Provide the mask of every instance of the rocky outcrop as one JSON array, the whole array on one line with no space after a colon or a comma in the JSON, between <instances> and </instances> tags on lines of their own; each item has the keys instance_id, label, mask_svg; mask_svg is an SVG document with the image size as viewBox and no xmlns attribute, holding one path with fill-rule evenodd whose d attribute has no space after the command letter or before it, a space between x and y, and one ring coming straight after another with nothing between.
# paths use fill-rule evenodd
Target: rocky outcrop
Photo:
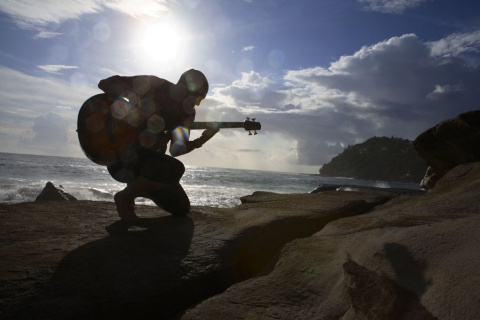
<instances>
[{"instance_id":1,"label":"rocky outcrop","mask_svg":"<svg viewBox=\"0 0 480 320\"><path fill-rule=\"evenodd\" d=\"M406 319L476 319L480 311L478 300L480 284L477 277L480 263L476 250L480 237L478 230L480 226L480 202L477 195L480 191L480 163L460 165L447 173L432 191L422 196L400 196L376 208L368 214L336 220L312 236L292 241L284 247L272 272L262 277L258 277L236 284L223 293L215 296L194 307L183 315L182 319L240 318L245 319Z\"/></svg>"},{"instance_id":2,"label":"rocky outcrop","mask_svg":"<svg viewBox=\"0 0 480 320\"><path fill-rule=\"evenodd\" d=\"M194 207L188 217L177 219L154 207L138 206L137 213L142 219L123 234L111 236L103 228L118 219L114 203L85 201L24 203L0 207L0 230L2 245L0 249L0 276L2 280L0 314L1 319L22 319L43 318L54 319L77 318L148 318L167 319L195 304L225 290L232 285L271 272L282 247L291 240L310 236L332 221L344 217L361 214L390 199L393 195L370 193L336 192L318 195L300 194L284 195L260 192L248 197L246 203L231 209Z\"/></svg>"},{"instance_id":3,"label":"rocky outcrop","mask_svg":"<svg viewBox=\"0 0 480 320\"><path fill-rule=\"evenodd\" d=\"M343 152L321 167L319 171L321 177L346 177L358 179L388 181L395 182L414 183L418 184L421 180L426 170L426 166L424 162L415 152L412 141L399 138L377 137L373 137L362 143L351 146L347 146Z\"/></svg>"},{"instance_id":4,"label":"rocky outcrop","mask_svg":"<svg viewBox=\"0 0 480 320\"><path fill-rule=\"evenodd\" d=\"M480 311L477 301L480 287L477 276L480 265L476 252L479 241L480 212L480 162L458 166L449 172L426 194L400 194L388 189L363 191L328 191L317 194L280 194L257 192L242 199L243 204L231 209L194 207L190 216L176 219L154 207L139 206L137 212L142 218L123 233L111 237L103 228L117 220L114 203L85 201L24 203L0 207L1 258L0 271L0 318L5 319L125 318L156 319L351 319L476 319Z\"/></svg>"},{"instance_id":5,"label":"rocky outcrop","mask_svg":"<svg viewBox=\"0 0 480 320\"><path fill-rule=\"evenodd\" d=\"M421 189L416 189L394 188L384 188L372 187L357 185L338 185L326 184L322 184L317 187L309 192L311 194L317 194L322 192L334 190L339 191L355 191L370 192L374 192L380 194L382 193L387 194L394 194L398 195L407 194L413 195L414 194L422 194L426 192L425 190Z\"/></svg>"},{"instance_id":6,"label":"rocky outcrop","mask_svg":"<svg viewBox=\"0 0 480 320\"><path fill-rule=\"evenodd\" d=\"M41 193L37 196L35 201L64 201L77 200L75 197L65 192L62 187L57 187L51 182L47 182L44 188Z\"/></svg>"},{"instance_id":7,"label":"rocky outcrop","mask_svg":"<svg viewBox=\"0 0 480 320\"><path fill-rule=\"evenodd\" d=\"M414 143L414 147L418 154L427 164L429 168L421 184L423 188L431 189L440 178L457 165L465 163L480 161L480 110L476 110L461 114L455 118L444 121L429 129L418 136Z\"/></svg>"}]
</instances>

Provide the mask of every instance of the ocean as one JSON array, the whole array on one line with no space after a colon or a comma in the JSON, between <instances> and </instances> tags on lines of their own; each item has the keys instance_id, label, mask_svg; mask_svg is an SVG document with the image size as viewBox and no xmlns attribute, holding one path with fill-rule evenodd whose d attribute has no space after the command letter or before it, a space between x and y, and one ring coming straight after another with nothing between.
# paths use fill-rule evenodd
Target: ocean
<instances>
[{"instance_id":1,"label":"ocean","mask_svg":"<svg viewBox=\"0 0 480 320\"><path fill-rule=\"evenodd\" d=\"M62 188L67 192L80 200L113 201L113 195L124 188L125 184L120 183L111 178L104 166L97 165L86 158L74 158L4 153L0 153L0 203L8 204L34 201L45 185L49 181ZM240 204L240 197L249 195L256 191L267 191L279 193L307 193L314 189L321 184L348 185L418 189L418 185L342 178L328 178L310 174L276 172L222 168L200 167L186 165L186 171L181 182L190 199L192 205L229 208ZM149 199L138 198L135 202L139 204L154 205Z\"/></svg>"}]
</instances>

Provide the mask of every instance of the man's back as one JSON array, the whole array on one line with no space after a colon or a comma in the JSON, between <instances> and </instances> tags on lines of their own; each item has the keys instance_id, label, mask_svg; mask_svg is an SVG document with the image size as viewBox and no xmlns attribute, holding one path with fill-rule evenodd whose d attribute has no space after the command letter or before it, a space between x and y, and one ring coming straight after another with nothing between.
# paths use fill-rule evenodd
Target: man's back
<instances>
[{"instance_id":1,"label":"man's back","mask_svg":"<svg viewBox=\"0 0 480 320\"><path fill-rule=\"evenodd\" d=\"M116 75L100 81L98 87L106 93L112 98L116 99L120 97L124 97L135 102L128 104L131 106L135 106L136 110L128 110L131 112L138 112L141 117L142 130L148 127L148 123L152 116L160 117L164 123L165 129L170 131L179 126L185 126L187 122L193 122L195 117L195 109L187 110L183 107L182 100L185 94L181 88L164 79L149 75L134 76L130 77Z\"/></svg>"}]
</instances>

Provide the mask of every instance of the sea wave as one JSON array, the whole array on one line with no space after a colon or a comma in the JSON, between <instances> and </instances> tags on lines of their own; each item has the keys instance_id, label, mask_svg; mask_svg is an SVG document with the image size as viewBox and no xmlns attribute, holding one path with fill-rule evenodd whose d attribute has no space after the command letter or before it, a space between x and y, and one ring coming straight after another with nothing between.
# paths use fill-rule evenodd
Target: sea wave
<instances>
[{"instance_id":1,"label":"sea wave","mask_svg":"<svg viewBox=\"0 0 480 320\"><path fill-rule=\"evenodd\" d=\"M111 178L104 166L100 166L87 159L11 154L0 153L0 199L1 203L13 203L35 201L36 197L43 189L48 180L58 186L61 185L65 191L80 200L113 201L113 195L124 188L125 184L120 183ZM267 191L281 193L307 193L321 184L375 186L380 187L408 187L415 188L416 186L410 185L341 178L327 178L316 175L250 170L219 168L197 167L187 165L185 174L180 181L194 206L232 207L240 204L240 197L251 194L256 191ZM154 205L151 200L139 198L136 203L141 204Z\"/></svg>"}]
</instances>

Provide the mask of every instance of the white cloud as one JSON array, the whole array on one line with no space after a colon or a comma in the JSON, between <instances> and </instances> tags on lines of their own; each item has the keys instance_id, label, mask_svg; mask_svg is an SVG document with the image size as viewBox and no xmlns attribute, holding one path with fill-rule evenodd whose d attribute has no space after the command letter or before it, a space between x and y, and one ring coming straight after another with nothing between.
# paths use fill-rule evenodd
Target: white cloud
<instances>
[{"instance_id":1,"label":"white cloud","mask_svg":"<svg viewBox=\"0 0 480 320\"><path fill-rule=\"evenodd\" d=\"M4 0L0 2L0 10L11 16L17 25L24 28L29 28L45 26L50 23L59 23L65 20L78 18L80 16L84 14L94 13L101 10L101 1L89 0L64 0L60 1L54 0L45 0L41 1L31 0Z\"/></svg>"},{"instance_id":2,"label":"white cloud","mask_svg":"<svg viewBox=\"0 0 480 320\"><path fill-rule=\"evenodd\" d=\"M242 52L244 52L251 51L255 49L255 46L251 45L253 46L246 46L242 48Z\"/></svg>"},{"instance_id":3,"label":"white cloud","mask_svg":"<svg viewBox=\"0 0 480 320\"><path fill-rule=\"evenodd\" d=\"M60 1L56 0L45 0L41 1L33 0L2 0L0 3L0 10L10 16L19 27L29 29L37 29L41 32L35 37L39 38L59 35L54 32L42 29L50 24L57 24L70 19L76 19L83 15L96 13L108 8L118 11L124 14L139 18L146 16L149 17L158 17L168 10L169 5L176 2L175 0L64 0Z\"/></svg>"},{"instance_id":4,"label":"white cloud","mask_svg":"<svg viewBox=\"0 0 480 320\"><path fill-rule=\"evenodd\" d=\"M67 69L78 69L78 67L77 66L59 65L39 65L38 68L49 73L56 74L61 74L59 71Z\"/></svg>"},{"instance_id":5,"label":"white cloud","mask_svg":"<svg viewBox=\"0 0 480 320\"><path fill-rule=\"evenodd\" d=\"M435 0L357 0L360 2L366 4L368 9L373 11L377 11L385 13L393 13L398 14L403 12L408 9L418 6L426 2Z\"/></svg>"},{"instance_id":6,"label":"white cloud","mask_svg":"<svg viewBox=\"0 0 480 320\"><path fill-rule=\"evenodd\" d=\"M143 0L139 1L131 0L107 0L104 4L108 7L115 10L128 15L138 18L146 16L151 17L158 17L162 14L168 11L169 5L173 1L161 0Z\"/></svg>"},{"instance_id":7,"label":"white cloud","mask_svg":"<svg viewBox=\"0 0 480 320\"><path fill-rule=\"evenodd\" d=\"M53 38L59 36L63 34L58 32L53 32L42 30L41 30L33 37L36 39Z\"/></svg>"},{"instance_id":8,"label":"white cloud","mask_svg":"<svg viewBox=\"0 0 480 320\"><path fill-rule=\"evenodd\" d=\"M291 71L285 76L287 80L315 88L323 88L325 96L316 94L317 100L324 102L333 100L336 106L343 105L344 111L357 112L370 116L400 119L407 119L427 113L436 119L452 115L453 111L446 106L441 113L438 105L431 105L425 101L425 96L434 91L437 85L446 86L456 86L460 80L473 94L476 81L479 75L476 70L466 67L463 60L431 56L428 44L422 43L414 34L389 39L369 47L364 47L358 51L354 55L342 57L327 69L319 67L305 70ZM471 108L467 96L463 98L465 105L462 109ZM331 95L332 91L338 93L335 97Z\"/></svg>"},{"instance_id":9,"label":"white cloud","mask_svg":"<svg viewBox=\"0 0 480 320\"><path fill-rule=\"evenodd\" d=\"M478 56L480 52L480 30L472 32L455 33L443 39L428 43L431 50L431 54L438 57L449 57L447 56L460 57L468 62L468 64L472 66L476 66L480 65L480 60Z\"/></svg>"},{"instance_id":10,"label":"white cloud","mask_svg":"<svg viewBox=\"0 0 480 320\"><path fill-rule=\"evenodd\" d=\"M51 154L62 155L81 155L75 131L78 112L80 107L87 98L100 92L92 86L80 86L66 81L50 78L41 78L29 75L4 67L0 67L0 77L10 81L4 81L0 87L0 98L3 102L0 107L0 125L3 129L0 133L1 144L8 147L10 152ZM55 133L60 137L55 137Z\"/></svg>"},{"instance_id":11,"label":"white cloud","mask_svg":"<svg viewBox=\"0 0 480 320\"><path fill-rule=\"evenodd\" d=\"M39 153L48 154L52 152L62 152L68 143L68 131L69 123L56 113L47 113L49 114L38 116L33 123L33 136L29 137L22 137L20 140L20 144L24 147L33 150L37 154Z\"/></svg>"},{"instance_id":12,"label":"white cloud","mask_svg":"<svg viewBox=\"0 0 480 320\"><path fill-rule=\"evenodd\" d=\"M263 112L268 112L268 109L280 105L286 97L284 92L282 92L282 87L267 77L265 77L254 71L242 73L242 77L240 79L236 80L229 86L213 90L212 98L222 101L228 100L226 97L233 97L233 99L229 99L231 105L244 112L252 111Z\"/></svg>"},{"instance_id":13,"label":"white cloud","mask_svg":"<svg viewBox=\"0 0 480 320\"><path fill-rule=\"evenodd\" d=\"M256 72L243 73L242 77L228 86L214 90L210 98L220 101L229 101L241 115L248 112L262 123L262 129L278 133L284 140L271 142L286 147L277 149L276 157L280 162L295 159L295 163L303 165L320 165L327 162L347 145L361 142L373 136L395 136L413 140L423 131L439 122L476 107L480 98L478 87L480 80L480 69L466 65L461 46L474 43L477 32L462 35L463 41L448 41L449 57L432 54L432 44L422 42L414 33L388 39L371 46L365 46L352 55L344 56L331 64L328 68L318 67L290 71L286 73L282 83ZM215 108L220 114L228 111L219 103ZM289 153L287 146L295 146L297 153ZM452 36L445 39L460 39ZM280 136L271 136L278 140Z\"/></svg>"}]
</instances>

